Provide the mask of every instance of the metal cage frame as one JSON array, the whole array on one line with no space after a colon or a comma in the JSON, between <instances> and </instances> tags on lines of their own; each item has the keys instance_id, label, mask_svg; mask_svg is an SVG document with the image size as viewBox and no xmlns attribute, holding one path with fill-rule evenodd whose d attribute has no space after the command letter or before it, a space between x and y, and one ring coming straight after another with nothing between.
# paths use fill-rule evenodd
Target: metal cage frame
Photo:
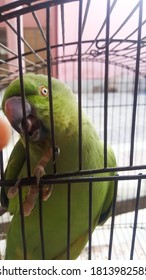
<instances>
[{"instance_id":1,"label":"metal cage frame","mask_svg":"<svg viewBox=\"0 0 146 280\"><path fill-rule=\"evenodd\" d=\"M146 63L146 55L141 55L141 51L146 47L146 39L142 37L142 26L146 25L146 20L142 19L143 4L142 0L138 1L136 6L134 6L130 14L112 36L110 36L110 16L118 0L111 1L107 0L107 7L105 19L96 37L91 40L84 41L82 38L83 31L86 23L90 6L92 0L87 1L84 14L83 13L83 0L45 0L41 1L35 0L21 0L21 9L19 9L20 1L13 2L0 7L0 22L5 22L17 35L18 54L12 53L12 57L0 62L0 67L4 69L4 64L11 64L16 58L18 61L18 68L15 73L20 76L24 119L26 116L25 105L24 101L25 97L23 82L23 69L22 60L26 59L28 63L27 67L27 71L34 69L34 73L38 69L47 72L48 77L51 121L51 131L53 150L53 157L55 160L55 145L54 128L51 80L52 67L57 67L58 64L67 63L70 61L77 63L78 89L78 119L79 141L79 149L78 153L79 159L78 171L62 174L56 173L56 166L54 163L54 174L43 176L40 180L40 187L47 183L52 184L68 184L68 192L67 199L68 211L67 218L68 224L67 229L67 259L70 259L70 217L71 189L76 182L89 182L89 237L88 260L92 259L92 227L91 223L92 209L92 186L93 182L110 181L114 181L115 187L109 240L108 259L112 259L112 250L115 218L117 206L117 191L119 181L135 180L137 183L137 193L134 202L134 211L133 232L131 242L131 249L129 253L129 258L133 259L134 253L138 216L138 212L140 205L140 199L141 182L146 179L146 164L137 165L133 164L135 137L135 133L139 79L140 75L145 77L145 67L141 67ZM108 103L109 66L109 64L117 65L122 68L130 70L134 73L134 88L133 95L132 118L129 165L124 166L119 166L112 168L107 168L107 151ZM96 170L82 170L82 61L97 61L102 63L104 67L104 147L104 168ZM46 9L46 36L44 39L47 47L33 50L21 35L21 25L20 16L31 12L43 37L44 33L35 12L42 9ZM69 43L65 41L65 29L64 6L71 2L78 2L78 41ZM31 185L35 183L35 178L31 176L30 167L29 142L27 131L25 137L27 156L27 178L22 178L19 189L20 210L21 218L21 226L24 254L24 259L27 259L27 247L25 235L25 220L23 215L22 202L22 186L27 185ZM61 10L62 38L62 44L51 45L50 40L50 11L53 6L58 6ZM118 33L135 12L138 11L139 16L137 30L132 30L131 34L135 32L137 35L137 40L130 40L130 33L124 41L126 46L120 55L123 39L115 38ZM45 247L43 235L43 215L41 195L41 190L39 196L39 203L40 211L39 215L40 231L40 239L42 251L40 258L45 259ZM52 50L59 48L63 49L70 45L75 45L77 51L72 55L52 57ZM1 178L0 183L0 187L13 186L17 180L5 180L4 175L3 154L1 151L0 156ZM4 89L14 77L11 72L7 71L6 75L2 75L0 79L1 81L0 90ZM32 53L39 58L40 62L34 65L27 57ZM17 28L15 31L9 20L13 18L17 18ZM21 45L21 41L29 47L29 51L22 53ZM115 171L118 175L101 177L97 175L109 173ZM100 39L99 36L104 27L106 31L105 39ZM46 50L46 59L40 59L40 52ZM124 170L129 172L136 171L136 174L124 175ZM10 52L7 46L0 44L0 46L8 52ZM84 53L82 49L88 43L89 47ZM130 66L125 60L128 58L131 62ZM143 201L142 208L144 207L145 202ZM97 176L92 177L93 173ZM122 213L122 209L118 210Z\"/></svg>"}]
</instances>

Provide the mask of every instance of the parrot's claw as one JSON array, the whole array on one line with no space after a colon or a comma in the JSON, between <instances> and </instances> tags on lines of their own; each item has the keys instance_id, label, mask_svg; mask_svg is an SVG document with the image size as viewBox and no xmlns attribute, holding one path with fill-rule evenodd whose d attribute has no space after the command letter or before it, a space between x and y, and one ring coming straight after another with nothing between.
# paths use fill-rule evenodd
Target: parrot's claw
<instances>
[{"instance_id":1,"label":"parrot's claw","mask_svg":"<svg viewBox=\"0 0 146 280\"><path fill-rule=\"evenodd\" d=\"M32 211L35 206L38 195L39 189L34 186L31 186L29 189L29 191L26 199L23 204L23 212L24 216L28 216L30 215Z\"/></svg>"},{"instance_id":2,"label":"parrot's claw","mask_svg":"<svg viewBox=\"0 0 146 280\"><path fill-rule=\"evenodd\" d=\"M60 154L60 148L57 146L55 146L55 159L53 163L54 164L55 164Z\"/></svg>"},{"instance_id":3,"label":"parrot's claw","mask_svg":"<svg viewBox=\"0 0 146 280\"><path fill-rule=\"evenodd\" d=\"M39 178L37 177L36 177L38 186L31 186L29 189L29 191L26 199L23 204L23 210L24 216L29 216L34 208L36 203L37 198L39 193L39 185L40 172L38 173ZM42 197L43 201L47 201L47 200L50 196L52 192L53 188L53 185L50 185L46 187L43 187L42 192Z\"/></svg>"},{"instance_id":4,"label":"parrot's claw","mask_svg":"<svg viewBox=\"0 0 146 280\"><path fill-rule=\"evenodd\" d=\"M36 178L36 186L30 186L29 189L26 200L24 201L23 206L23 210L24 216L28 216L30 215L32 211L35 206L39 191L40 178L45 174L44 167L40 164L38 164L35 169L34 168L33 174Z\"/></svg>"},{"instance_id":5,"label":"parrot's claw","mask_svg":"<svg viewBox=\"0 0 146 280\"><path fill-rule=\"evenodd\" d=\"M39 190L40 179L44 174L45 176L45 171L43 166L40 164L38 164L34 170L34 172L33 173L36 178L36 185Z\"/></svg>"},{"instance_id":6,"label":"parrot's claw","mask_svg":"<svg viewBox=\"0 0 146 280\"><path fill-rule=\"evenodd\" d=\"M44 174L45 176L45 171L44 169L48 162L52 159L53 155L52 147L51 146L45 154L44 154L36 167L33 172L33 174L36 178L36 186L33 186L29 187L29 189L27 197L23 205L24 216L29 216L31 212L35 206L39 191L40 187L40 179ZM49 185L42 187L42 200L45 201L49 198L51 194L53 189L53 185ZM60 153L60 150L56 145L55 150L55 163Z\"/></svg>"},{"instance_id":7,"label":"parrot's claw","mask_svg":"<svg viewBox=\"0 0 146 280\"><path fill-rule=\"evenodd\" d=\"M7 195L8 198L11 199L18 193L18 189L20 182L22 178L22 175L17 181L15 185L14 186L9 188Z\"/></svg>"},{"instance_id":8,"label":"parrot's claw","mask_svg":"<svg viewBox=\"0 0 146 280\"><path fill-rule=\"evenodd\" d=\"M44 169L48 162L52 159L53 155L52 147L50 147L42 157L38 164L35 168L33 172L33 174L36 178L36 186L30 186L28 192L26 199L23 204L23 210L24 216L29 216L35 206L37 198L39 193L40 185L40 179L44 174L45 176L45 169ZM11 199L18 193L18 187L19 187L22 176L17 180L17 181L15 185L14 186L9 188L7 195L8 198ZM53 185L49 185L42 187L42 200L45 201L49 198L51 194L53 189ZM54 164L58 158L60 153L60 151L59 147L56 146L55 149L55 159L53 163Z\"/></svg>"},{"instance_id":9,"label":"parrot's claw","mask_svg":"<svg viewBox=\"0 0 146 280\"><path fill-rule=\"evenodd\" d=\"M43 201L47 201L51 194L53 189L53 185L48 185L50 186L43 187L42 192L42 197Z\"/></svg>"},{"instance_id":10,"label":"parrot's claw","mask_svg":"<svg viewBox=\"0 0 146 280\"><path fill-rule=\"evenodd\" d=\"M36 185L39 190L40 179L44 174L45 176L45 171L43 166L41 165L37 165L37 166L34 171L34 175L36 176ZM53 189L53 185L51 185L43 187L42 192L42 197L43 201L45 201L49 198L51 194Z\"/></svg>"}]
</instances>

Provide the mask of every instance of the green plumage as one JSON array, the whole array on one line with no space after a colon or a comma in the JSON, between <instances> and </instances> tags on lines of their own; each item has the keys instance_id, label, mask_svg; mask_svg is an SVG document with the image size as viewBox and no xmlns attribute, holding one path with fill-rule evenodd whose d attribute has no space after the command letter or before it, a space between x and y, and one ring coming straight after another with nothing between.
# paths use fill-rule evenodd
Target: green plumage
<instances>
[{"instance_id":1,"label":"green plumage","mask_svg":"<svg viewBox=\"0 0 146 280\"><path fill-rule=\"evenodd\" d=\"M56 162L57 173L73 172L78 170L79 163L78 158L78 106L75 98L68 86L56 79L52 78L52 88L55 138L55 143L60 149L60 154ZM46 202L43 202L43 215L45 250L45 259L67 259L67 198L68 184L54 184L52 194ZM51 145L49 102L48 96L41 96L39 87L43 86L47 87L47 77L43 75L27 74L24 77L24 84L26 99L35 108L36 116L42 122L44 131L46 131L45 137L38 141L29 141L30 156L31 164L32 173L45 150ZM71 186L71 220L70 253L71 259L76 259L84 247L88 239L89 187L89 183L73 183ZM88 117L83 112L82 119L82 143L83 169L87 170L103 168L104 164L103 145ZM108 218L113 197L114 188L112 182L103 182L93 183L92 188L92 222L93 230L99 223L103 223ZM21 223L19 211L19 205L18 194L15 197L9 200L8 211L14 214L10 226L7 236L6 259L23 259L23 251L21 231ZM37 198L36 206L30 215L25 218L25 229L27 249L27 259L41 259L41 249L39 219L39 207ZM24 137L22 134L20 139L16 145L9 160L5 175L5 179L18 179L21 175L26 178L27 172ZM20 96L20 84L18 79L10 84L5 93L2 105L5 112L5 103L8 98L15 96ZM115 167L116 165L114 154L111 148L108 146L108 167ZM53 174L52 161L47 164L45 170L46 174ZM27 186L23 188L23 198L25 199L28 190ZM110 176L115 174L113 173L100 174L97 176ZM3 191L2 202L5 196Z\"/></svg>"}]
</instances>

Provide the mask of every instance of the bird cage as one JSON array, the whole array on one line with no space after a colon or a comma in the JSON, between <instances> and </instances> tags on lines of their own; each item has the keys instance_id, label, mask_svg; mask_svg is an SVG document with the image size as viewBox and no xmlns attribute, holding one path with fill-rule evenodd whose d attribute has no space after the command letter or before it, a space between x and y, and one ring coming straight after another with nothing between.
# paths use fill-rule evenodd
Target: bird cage
<instances>
[{"instance_id":1,"label":"bird cage","mask_svg":"<svg viewBox=\"0 0 146 280\"><path fill-rule=\"evenodd\" d=\"M105 0L101 1L95 0L29 0L16 1L2 0L0 6L0 98L2 102L5 90L13 79L19 77L23 96L25 97L24 86L24 74L30 72L47 75L49 84L49 91L52 92L51 85L51 77L54 77L66 83L72 90L78 103L78 169L60 175L54 167L53 173L40 178L41 185L52 184L67 184L67 190L66 201L67 205L66 252L66 259L70 259L70 247L71 225L70 211L72 195L71 190L76 182L80 183L87 182L89 187L89 193L87 206L88 232L88 242L78 258L83 259L146 259L146 250L143 245L146 241L146 224L145 220L146 190L146 74L146 2L141 0ZM84 170L82 163L83 156L82 137L82 111L86 112L103 142L104 163L103 168ZM92 213L92 186L94 182L105 182L111 180L114 184L114 196L112 206L111 215L104 225L96 227L93 234L91 221ZM23 258L28 259L25 229L25 219L22 207L22 190L25 185L31 185L36 182L30 171L29 158L29 140L26 136L27 177L21 178L19 192L21 224L21 232L23 247ZM0 153L0 163L1 173L0 186L4 188L15 184L17 180L5 180L5 169L12 150L19 137L18 133L13 131L10 143ZM0 228L0 238L1 258L5 256L5 246L8 228L11 222L11 215L1 207ZM46 259L45 249L47 245L44 238L43 224L44 220L43 203L39 194L39 215L38 220L40 231L40 238L39 242L41 249L40 259ZM116 156L117 167L107 167L107 148L109 143L112 147ZM50 101L50 109L52 128L51 132L53 133L53 105ZM0 114L4 115L1 108Z\"/></svg>"}]
</instances>

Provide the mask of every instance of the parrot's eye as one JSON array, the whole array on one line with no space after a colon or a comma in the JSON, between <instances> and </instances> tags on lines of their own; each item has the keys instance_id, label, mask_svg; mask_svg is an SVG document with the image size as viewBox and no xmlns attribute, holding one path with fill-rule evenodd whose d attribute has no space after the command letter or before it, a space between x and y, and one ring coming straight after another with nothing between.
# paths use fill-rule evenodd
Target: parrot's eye
<instances>
[{"instance_id":1,"label":"parrot's eye","mask_svg":"<svg viewBox=\"0 0 146 280\"><path fill-rule=\"evenodd\" d=\"M40 90L41 95L46 96L48 96L48 89L46 87L42 86L41 85Z\"/></svg>"}]
</instances>

